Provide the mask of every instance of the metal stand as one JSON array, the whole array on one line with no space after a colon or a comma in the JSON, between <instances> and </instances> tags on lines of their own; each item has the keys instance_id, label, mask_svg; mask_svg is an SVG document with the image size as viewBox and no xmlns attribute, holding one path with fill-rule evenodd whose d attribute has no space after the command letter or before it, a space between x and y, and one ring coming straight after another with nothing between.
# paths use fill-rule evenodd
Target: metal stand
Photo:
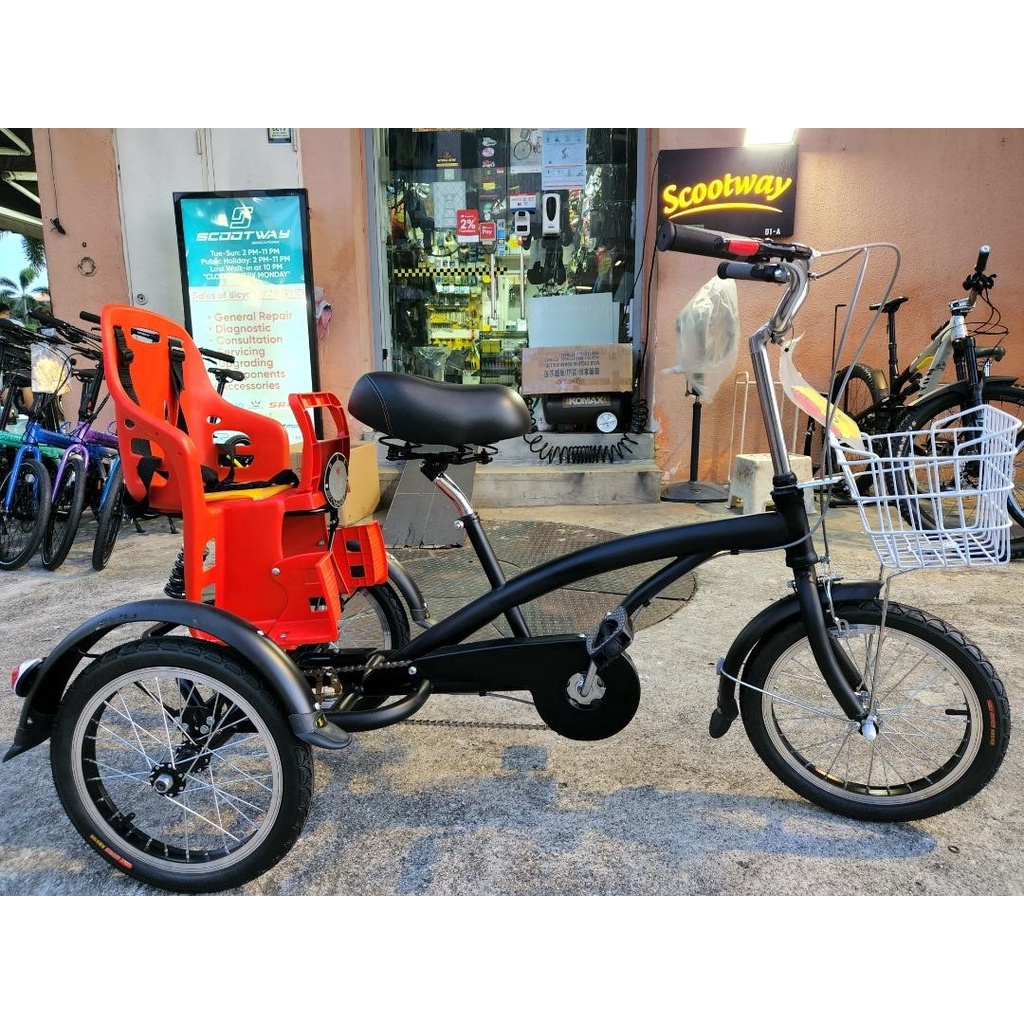
<instances>
[{"instance_id":1,"label":"metal stand","mask_svg":"<svg viewBox=\"0 0 1024 1024\"><path fill-rule=\"evenodd\" d=\"M715 502L728 500L728 490L713 483L698 480L698 458L700 434L701 406L699 396L695 396L691 437L690 481L667 484L660 500L678 502Z\"/></svg>"}]
</instances>

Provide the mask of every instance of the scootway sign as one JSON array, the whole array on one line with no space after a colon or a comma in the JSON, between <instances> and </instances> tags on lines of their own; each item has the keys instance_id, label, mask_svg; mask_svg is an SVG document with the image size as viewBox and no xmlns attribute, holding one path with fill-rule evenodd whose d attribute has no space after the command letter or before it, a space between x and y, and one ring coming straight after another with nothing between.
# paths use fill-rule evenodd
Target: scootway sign
<instances>
[{"instance_id":1,"label":"scootway sign","mask_svg":"<svg viewBox=\"0 0 1024 1024\"><path fill-rule=\"evenodd\" d=\"M659 224L666 221L740 235L755 236L790 237L793 233L797 172L797 145L790 145L660 151L659 159Z\"/></svg>"}]
</instances>

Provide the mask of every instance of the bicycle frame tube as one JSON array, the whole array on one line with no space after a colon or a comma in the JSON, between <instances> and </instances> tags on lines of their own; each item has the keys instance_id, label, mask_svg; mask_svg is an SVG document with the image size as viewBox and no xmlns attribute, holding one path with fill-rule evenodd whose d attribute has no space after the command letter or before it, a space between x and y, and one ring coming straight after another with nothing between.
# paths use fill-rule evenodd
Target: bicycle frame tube
<instances>
[{"instance_id":1,"label":"bicycle frame tube","mask_svg":"<svg viewBox=\"0 0 1024 1024\"><path fill-rule=\"evenodd\" d=\"M414 638L400 650L391 653L394 660L410 659L443 645L459 643L510 609L555 590L603 573L646 562L661 561L667 558L686 559L692 569L720 552L768 550L786 544L790 531L783 516L773 512L733 519L665 528L603 542L529 569L472 601ZM665 570L659 569L649 579L663 577ZM682 573L673 573L666 586Z\"/></svg>"}]
</instances>

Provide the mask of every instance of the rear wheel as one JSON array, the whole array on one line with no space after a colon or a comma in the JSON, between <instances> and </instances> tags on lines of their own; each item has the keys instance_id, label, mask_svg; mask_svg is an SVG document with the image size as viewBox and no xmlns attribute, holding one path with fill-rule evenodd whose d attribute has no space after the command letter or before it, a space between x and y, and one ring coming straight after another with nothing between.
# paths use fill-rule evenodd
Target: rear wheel
<instances>
[{"instance_id":1,"label":"rear wheel","mask_svg":"<svg viewBox=\"0 0 1024 1024\"><path fill-rule=\"evenodd\" d=\"M0 569L13 570L25 565L34 555L42 540L51 506L51 487L49 474L43 463L35 459L26 458L13 470L6 475L0 486Z\"/></svg>"},{"instance_id":2,"label":"rear wheel","mask_svg":"<svg viewBox=\"0 0 1024 1024\"><path fill-rule=\"evenodd\" d=\"M864 821L914 821L950 810L978 793L994 776L1006 754L1010 733L1010 712L1005 690L993 667L970 641L949 625L914 608L889 603L882 636L882 601L841 605L835 612L845 625L831 631L864 680L858 696L874 717L878 735L869 739L842 712L817 668L802 620L791 621L756 650L745 673L739 701L745 729L756 752L775 775L797 793L831 811Z\"/></svg>"},{"instance_id":3,"label":"rear wheel","mask_svg":"<svg viewBox=\"0 0 1024 1024\"><path fill-rule=\"evenodd\" d=\"M878 382L875 372L868 365L859 363L839 370L834 378L831 397L842 411L855 420L865 433L875 432L873 407L883 400L884 393ZM848 372L849 379L843 391L839 390Z\"/></svg>"},{"instance_id":4,"label":"rear wheel","mask_svg":"<svg viewBox=\"0 0 1024 1024\"><path fill-rule=\"evenodd\" d=\"M53 499L41 545L41 560L46 569L55 570L65 561L75 540L83 510L86 496L86 479L87 473L83 458L71 455L64 463Z\"/></svg>"},{"instance_id":5,"label":"rear wheel","mask_svg":"<svg viewBox=\"0 0 1024 1024\"><path fill-rule=\"evenodd\" d=\"M93 546L92 563L94 569L100 571L108 564L124 521L124 498L123 473L120 461L116 461L112 470L106 489L106 499L100 506L97 528Z\"/></svg>"},{"instance_id":6,"label":"rear wheel","mask_svg":"<svg viewBox=\"0 0 1024 1024\"><path fill-rule=\"evenodd\" d=\"M57 792L68 817L90 846L104 854L115 868L151 885L183 893L207 893L237 887L264 873L286 855L301 833L312 799L312 758L309 746L295 737L280 707L263 682L224 648L181 636L132 641L109 651L85 668L70 686L60 708L51 741L51 765Z\"/></svg>"}]
</instances>

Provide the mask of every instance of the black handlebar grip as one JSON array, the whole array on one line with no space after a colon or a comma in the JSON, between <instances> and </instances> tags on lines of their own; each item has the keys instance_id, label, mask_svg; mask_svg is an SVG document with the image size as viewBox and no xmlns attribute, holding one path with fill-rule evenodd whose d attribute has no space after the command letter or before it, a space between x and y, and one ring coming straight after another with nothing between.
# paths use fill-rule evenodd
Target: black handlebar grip
<instances>
[{"instance_id":1,"label":"black handlebar grip","mask_svg":"<svg viewBox=\"0 0 1024 1024\"><path fill-rule=\"evenodd\" d=\"M662 251L668 250L704 256L722 256L727 253L726 240L721 234L703 229L692 228L678 225L668 221L662 224L657 237L657 248Z\"/></svg>"},{"instance_id":2,"label":"black handlebar grip","mask_svg":"<svg viewBox=\"0 0 1024 1024\"><path fill-rule=\"evenodd\" d=\"M223 353L209 349L200 347L199 352L203 355L209 358L228 363L234 363L236 358L232 355Z\"/></svg>"},{"instance_id":3,"label":"black handlebar grip","mask_svg":"<svg viewBox=\"0 0 1024 1024\"><path fill-rule=\"evenodd\" d=\"M245 379L245 374L241 371L222 368L213 368L211 371L213 375L219 379L238 381Z\"/></svg>"},{"instance_id":4,"label":"black handlebar grip","mask_svg":"<svg viewBox=\"0 0 1024 1024\"><path fill-rule=\"evenodd\" d=\"M39 322L48 326L59 327L64 326L62 322L54 317L45 310L40 308L33 308L30 312L30 316Z\"/></svg>"},{"instance_id":5,"label":"black handlebar grip","mask_svg":"<svg viewBox=\"0 0 1024 1024\"><path fill-rule=\"evenodd\" d=\"M988 260L991 251L989 246L984 245L979 248L978 258L975 269L975 273L980 274L984 273Z\"/></svg>"},{"instance_id":6,"label":"black handlebar grip","mask_svg":"<svg viewBox=\"0 0 1024 1024\"><path fill-rule=\"evenodd\" d=\"M101 320L99 315L86 311L80 311L79 317L83 320L91 323L100 324Z\"/></svg>"},{"instance_id":7,"label":"black handlebar grip","mask_svg":"<svg viewBox=\"0 0 1024 1024\"><path fill-rule=\"evenodd\" d=\"M787 280L785 271L776 264L752 264L726 261L720 264L717 271L717 277L724 279L765 281L776 283L783 283Z\"/></svg>"}]
</instances>

